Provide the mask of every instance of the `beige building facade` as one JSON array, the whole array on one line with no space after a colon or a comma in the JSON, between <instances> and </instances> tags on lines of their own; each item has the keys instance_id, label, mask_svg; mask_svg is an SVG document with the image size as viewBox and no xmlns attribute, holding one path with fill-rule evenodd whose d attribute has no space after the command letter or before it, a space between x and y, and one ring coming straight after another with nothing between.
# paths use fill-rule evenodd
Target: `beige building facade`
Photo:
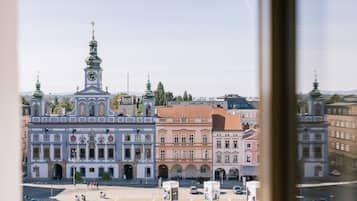
<instances>
[{"instance_id":1,"label":"beige building facade","mask_svg":"<svg viewBox=\"0 0 357 201\"><path fill-rule=\"evenodd\" d=\"M357 171L357 107L357 103L344 103L335 103L327 105L327 119L329 123L329 147L330 163L331 169L337 169L343 172Z\"/></svg>"},{"instance_id":2,"label":"beige building facade","mask_svg":"<svg viewBox=\"0 0 357 201\"><path fill-rule=\"evenodd\" d=\"M193 105L178 105L176 106L170 106L158 107L157 110L158 120L156 124L156 169L158 177L174 179L181 178L191 179L198 178L212 178L212 108L211 106Z\"/></svg>"}]
</instances>

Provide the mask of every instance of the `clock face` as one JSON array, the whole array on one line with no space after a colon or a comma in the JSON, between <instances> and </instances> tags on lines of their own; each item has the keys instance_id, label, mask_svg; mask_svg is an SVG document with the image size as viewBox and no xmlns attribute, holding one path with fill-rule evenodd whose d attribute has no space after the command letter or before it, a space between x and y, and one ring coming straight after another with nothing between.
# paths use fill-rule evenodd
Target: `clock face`
<instances>
[{"instance_id":1,"label":"clock face","mask_svg":"<svg viewBox=\"0 0 357 201\"><path fill-rule=\"evenodd\" d=\"M93 81L95 81L97 76L95 72L89 72L88 75L88 80Z\"/></svg>"}]
</instances>

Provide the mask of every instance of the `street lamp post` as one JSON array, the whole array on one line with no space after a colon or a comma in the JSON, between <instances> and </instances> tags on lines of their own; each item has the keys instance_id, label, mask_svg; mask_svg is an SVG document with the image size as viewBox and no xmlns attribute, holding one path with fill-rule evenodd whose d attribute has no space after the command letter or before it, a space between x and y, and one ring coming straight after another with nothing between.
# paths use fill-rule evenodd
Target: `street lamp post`
<instances>
[{"instance_id":1,"label":"street lamp post","mask_svg":"<svg viewBox=\"0 0 357 201\"><path fill-rule=\"evenodd\" d=\"M73 156L75 157L72 157L73 161L73 165L74 163L73 168L73 185L76 185L75 180L75 176L76 170L75 166L76 156L76 150L72 150Z\"/></svg>"}]
</instances>

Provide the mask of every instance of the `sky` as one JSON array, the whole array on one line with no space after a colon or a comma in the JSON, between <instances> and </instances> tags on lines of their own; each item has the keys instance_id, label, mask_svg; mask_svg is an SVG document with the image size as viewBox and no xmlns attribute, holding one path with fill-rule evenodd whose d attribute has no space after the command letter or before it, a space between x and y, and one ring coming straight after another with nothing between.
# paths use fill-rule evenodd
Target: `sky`
<instances>
[{"instance_id":1,"label":"sky","mask_svg":"<svg viewBox=\"0 0 357 201\"><path fill-rule=\"evenodd\" d=\"M89 50L88 43L91 37L91 21L95 21L95 37L98 42L98 49L99 55L102 59L103 77L103 86L108 86L110 92L126 91L127 73L129 73L129 83L130 91L137 92L144 92L148 73L155 89L158 82L163 82L165 89L171 91L175 94L181 94L186 90L195 97L208 97L219 96L230 93L235 93L247 96L258 96L257 67L258 62L257 41L257 9L256 0L178 0L174 1L160 0L130 0L125 1L119 0L96 1L92 0L61 1L19 0L19 43L20 91L34 91L37 70L40 72L41 87L45 93L75 92L77 86L83 89L85 60Z\"/></svg>"},{"instance_id":2,"label":"sky","mask_svg":"<svg viewBox=\"0 0 357 201\"><path fill-rule=\"evenodd\" d=\"M154 89L159 81L164 82L165 89L181 95L185 89L195 97L211 97L234 93L244 96L255 96L259 95L258 64L258 13L257 0L149 0L109 0L105 1L93 0L61 1L19 0L19 27L18 42L20 73L20 92L34 91L37 71L39 70L42 90L47 93L75 92L77 86L83 89L85 61L89 50L88 43L91 37L91 21L95 21L95 36L99 43L98 52L102 59L103 77L103 86L107 86L112 93L126 91L127 73L129 73L129 84L131 92L143 92L148 73ZM315 70L322 90L345 90L356 89L355 76L357 72L356 64L357 40L356 11L357 1L351 0L338 1L332 0L298 0L297 43L297 92L306 92L311 90Z\"/></svg>"}]
</instances>

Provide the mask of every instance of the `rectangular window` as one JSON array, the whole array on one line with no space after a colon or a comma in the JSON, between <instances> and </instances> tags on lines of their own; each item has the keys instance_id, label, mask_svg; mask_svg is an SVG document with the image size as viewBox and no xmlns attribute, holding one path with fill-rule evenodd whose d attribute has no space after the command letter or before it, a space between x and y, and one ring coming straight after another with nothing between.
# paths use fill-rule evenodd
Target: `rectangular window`
<instances>
[{"instance_id":1,"label":"rectangular window","mask_svg":"<svg viewBox=\"0 0 357 201\"><path fill-rule=\"evenodd\" d=\"M131 141L130 135L128 134L129 135L125 135L125 141L128 141L126 142Z\"/></svg>"},{"instance_id":2,"label":"rectangular window","mask_svg":"<svg viewBox=\"0 0 357 201\"><path fill-rule=\"evenodd\" d=\"M238 155L234 155L233 158L233 162L236 163L238 162Z\"/></svg>"},{"instance_id":3,"label":"rectangular window","mask_svg":"<svg viewBox=\"0 0 357 201\"><path fill-rule=\"evenodd\" d=\"M203 157L203 159L207 160L208 158L208 151L206 150L204 150Z\"/></svg>"},{"instance_id":4,"label":"rectangular window","mask_svg":"<svg viewBox=\"0 0 357 201\"><path fill-rule=\"evenodd\" d=\"M104 168L100 167L98 171L98 177L102 177L104 172Z\"/></svg>"},{"instance_id":5,"label":"rectangular window","mask_svg":"<svg viewBox=\"0 0 357 201\"><path fill-rule=\"evenodd\" d=\"M222 159L221 155L217 155L216 157L216 161L217 163L221 163Z\"/></svg>"},{"instance_id":6,"label":"rectangular window","mask_svg":"<svg viewBox=\"0 0 357 201\"><path fill-rule=\"evenodd\" d=\"M54 151L54 159L60 159L61 157L61 148L55 148Z\"/></svg>"},{"instance_id":7,"label":"rectangular window","mask_svg":"<svg viewBox=\"0 0 357 201\"><path fill-rule=\"evenodd\" d=\"M44 141L46 142L50 141L50 135L49 134L45 134L44 137Z\"/></svg>"},{"instance_id":8,"label":"rectangular window","mask_svg":"<svg viewBox=\"0 0 357 201\"><path fill-rule=\"evenodd\" d=\"M182 159L185 160L186 158L186 151L182 151Z\"/></svg>"},{"instance_id":9,"label":"rectangular window","mask_svg":"<svg viewBox=\"0 0 357 201\"><path fill-rule=\"evenodd\" d=\"M315 134L315 140L321 140L322 138L321 134Z\"/></svg>"},{"instance_id":10,"label":"rectangular window","mask_svg":"<svg viewBox=\"0 0 357 201\"><path fill-rule=\"evenodd\" d=\"M178 151L174 150L174 154L175 160L178 160L179 159L179 155Z\"/></svg>"},{"instance_id":11,"label":"rectangular window","mask_svg":"<svg viewBox=\"0 0 357 201\"><path fill-rule=\"evenodd\" d=\"M112 148L108 148L108 159L112 160L113 158L114 160L114 149Z\"/></svg>"},{"instance_id":12,"label":"rectangular window","mask_svg":"<svg viewBox=\"0 0 357 201\"><path fill-rule=\"evenodd\" d=\"M309 147L303 147L303 158L309 158L310 156L309 150L310 151Z\"/></svg>"},{"instance_id":13,"label":"rectangular window","mask_svg":"<svg viewBox=\"0 0 357 201\"><path fill-rule=\"evenodd\" d=\"M194 137L195 136L191 135L189 137L190 144L193 145L194 143Z\"/></svg>"},{"instance_id":14,"label":"rectangular window","mask_svg":"<svg viewBox=\"0 0 357 201\"><path fill-rule=\"evenodd\" d=\"M151 160L151 149L149 148L145 148L145 159L147 160Z\"/></svg>"},{"instance_id":15,"label":"rectangular window","mask_svg":"<svg viewBox=\"0 0 357 201\"><path fill-rule=\"evenodd\" d=\"M151 177L151 168L147 167L146 169L146 173L145 176L147 177Z\"/></svg>"},{"instance_id":16,"label":"rectangular window","mask_svg":"<svg viewBox=\"0 0 357 201\"><path fill-rule=\"evenodd\" d=\"M89 172L93 173L94 171L95 173L95 168L89 168Z\"/></svg>"},{"instance_id":17,"label":"rectangular window","mask_svg":"<svg viewBox=\"0 0 357 201\"><path fill-rule=\"evenodd\" d=\"M191 161L192 160L194 159L194 152L195 151L191 150L189 152L190 157L189 155Z\"/></svg>"},{"instance_id":18,"label":"rectangular window","mask_svg":"<svg viewBox=\"0 0 357 201\"><path fill-rule=\"evenodd\" d=\"M44 154L44 156L43 156L45 160L49 160L50 158L50 148L49 147L45 147L43 148Z\"/></svg>"},{"instance_id":19,"label":"rectangular window","mask_svg":"<svg viewBox=\"0 0 357 201\"><path fill-rule=\"evenodd\" d=\"M165 152L166 151L162 150L160 152L160 158L161 160L165 160Z\"/></svg>"},{"instance_id":20,"label":"rectangular window","mask_svg":"<svg viewBox=\"0 0 357 201\"><path fill-rule=\"evenodd\" d=\"M98 151L98 158L100 159L104 159L105 155L104 157L104 148L99 148Z\"/></svg>"},{"instance_id":21,"label":"rectangular window","mask_svg":"<svg viewBox=\"0 0 357 201\"><path fill-rule=\"evenodd\" d=\"M229 155L225 155L225 163L230 163L230 156Z\"/></svg>"},{"instance_id":22,"label":"rectangular window","mask_svg":"<svg viewBox=\"0 0 357 201\"><path fill-rule=\"evenodd\" d=\"M252 156L248 155L246 157L246 162L250 163L251 161L251 157Z\"/></svg>"},{"instance_id":23,"label":"rectangular window","mask_svg":"<svg viewBox=\"0 0 357 201\"><path fill-rule=\"evenodd\" d=\"M237 140L234 140L233 142L233 146L235 149L239 147L238 146Z\"/></svg>"},{"instance_id":24,"label":"rectangular window","mask_svg":"<svg viewBox=\"0 0 357 201\"><path fill-rule=\"evenodd\" d=\"M165 138L166 137L162 136L160 138L160 142L163 146L165 143Z\"/></svg>"},{"instance_id":25,"label":"rectangular window","mask_svg":"<svg viewBox=\"0 0 357 201\"><path fill-rule=\"evenodd\" d=\"M131 158L131 149L129 148L125 148L125 156L123 157L127 160L130 160Z\"/></svg>"},{"instance_id":26,"label":"rectangular window","mask_svg":"<svg viewBox=\"0 0 357 201\"><path fill-rule=\"evenodd\" d=\"M314 147L314 152L315 158L322 158L322 151L321 147Z\"/></svg>"},{"instance_id":27,"label":"rectangular window","mask_svg":"<svg viewBox=\"0 0 357 201\"><path fill-rule=\"evenodd\" d=\"M36 159L34 160L39 159L40 155L39 152L40 154L39 150L41 150L37 147L33 147L33 152L32 156L33 154L33 159Z\"/></svg>"},{"instance_id":28,"label":"rectangular window","mask_svg":"<svg viewBox=\"0 0 357 201\"><path fill-rule=\"evenodd\" d=\"M216 147L219 148L221 148L221 141L219 139L216 143Z\"/></svg>"},{"instance_id":29,"label":"rectangular window","mask_svg":"<svg viewBox=\"0 0 357 201\"><path fill-rule=\"evenodd\" d=\"M207 145L207 140L208 140L206 135L204 135L203 138L203 145Z\"/></svg>"},{"instance_id":30,"label":"rectangular window","mask_svg":"<svg viewBox=\"0 0 357 201\"><path fill-rule=\"evenodd\" d=\"M76 148L72 148L74 147L70 148L70 157L71 159L75 159L76 157Z\"/></svg>"},{"instance_id":31,"label":"rectangular window","mask_svg":"<svg viewBox=\"0 0 357 201\"><path fill-rule=\"evenodd\" d=\"M135 160L141 160L141 149L139 148L135 148Z\"/></svg>"},{"instance_id":32,"label":"rectangular window","mask_svg":"<svg viewBox=\"0 0 357 201\"><path fill-rule=\"evenodd\" d=\"M84 148L80 148L80 159L82 160L86 159L86 149Z\"/></svg>"},{"instance_id":33,"label":"rectangular window","mask_svg":"<svg viewBox=\"0 0 357 201\"><path fill-rule=\"evenodd\" d=\"M86 169L83 167L81 167L80 170L80 176L82 177L86 177Z\"/></svg>"},{"instance_id":34,"label":"rectangular window","mask_svg":"<svg viewBox=\"0 0 357 201\"><path fill-rule=\"evenodd\" d=\"M174 143L177 144L179 143L179 138L176 134L174 137Z\"/></svg>"},{"instance_id":35,"label":"rectangular window","mask_svg":"<svg viewBox=\"0 0 357 201\"><path fill-rule=\"evenodd\" d=\"M182 144L186 144L186 136L182 136Z\"/></svg>"},{"instance_id":36,"label":"rectangular window","mask_svg":"<svg viewBox=\"0 0 357 201\"><path fill-rule=\"evenodd\" d=\"M89 159L93 159L91 160L95 159L95 149L94 148L90 148L89 151Z\"/></svg>"},{"instance_id":37,"label":"rectangular window","mask_svg":"<svg viewBox=\"0 0 357 201\"><path fill-rule=\"evenodd\" d=\"M249 142L247 145L247 149L251 149L251 144Z\"/></svg>"},{"instance_id":38,"label":"rectangular window","mask_svg":"<svg viewBox=\"0 0 357 201\"><path fill-rule=\"evenodd\" d=\"M229 148L230 145L229 140L226 140L225 143L225 148Z\"/></svg>"},{"instance_id":39,"label":"rectangular window","mask_svg":"<svg viewBox=\"0 0 357 201\"><path fill-rule=\"evenodd\" d=\"M109 169L108 167L108 172L111 178L112 177L114 176L114 168L110 167Z\"/></svg>"},{"instance_id":40,"label":"rectangular window","mask_svg":"<svg viewBox=\"0 0 357 201\"><path fill-rule=\"evenodd\" d=\"M34 134L33 136L33 140L34 142L38 142L39 140L39 135L38 134Z\"/></svg>"}]
</instances>

